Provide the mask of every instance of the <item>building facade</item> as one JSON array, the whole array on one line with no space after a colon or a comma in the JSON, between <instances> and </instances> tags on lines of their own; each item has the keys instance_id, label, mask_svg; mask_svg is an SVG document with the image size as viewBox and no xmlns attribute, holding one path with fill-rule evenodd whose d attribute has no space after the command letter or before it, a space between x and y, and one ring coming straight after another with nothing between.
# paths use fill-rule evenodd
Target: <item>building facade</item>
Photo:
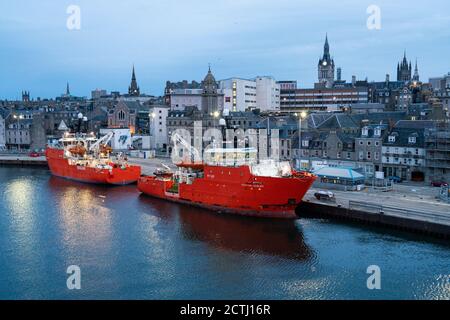
<instances>
[{"instance_id":1,"label":"building facade","mask_svg":"<svg viewBox=\"0 0 450 320\"><path fill-rule=\"evenodd\" d=\"M424 137L424 127L416 126L417 122L411 123L400 121L385 137L383 141L382 152L382 161L383 171L386 177L390 177L395 176L405 180L424 181L425 177L424 169L425 165L425 159L426 155Z\"/></svg>"},{"instance_id":2,"label":"building facade","mask_svg":"<svg viewBox=\"0 0 450 320\"><path fill-rule=\"evenodd\" d=\"M6 144L8 149L20 151L29 150L31 146L31 132L32 120L28 119L19 119L19 120L11 122L6 129Z\"/></svg>"},{"instance_id":3,"label":"building facade","mask_svg":"<svg viewBox=\"0 0 450 320\"><path fill-rule=\"evenodd\" d=\"M193 106L199 110L205 110L208 112L222 111L224 108L224 95L213 75L210 68L209 68L208 72L204 79L201 83L194 81L191 83L184 81L176 83L168 82L166 84L164 102L169 106L172 111L182 111Z\"/></svg>"},{"instance_id":4,"label":"building facade","mask_svg":"<svg viewBox=\"0 0 450 320\"><path fill-rule=\"evenodd\" d=\"M425 136L426 158L426 178L427 182L436 181L444 181L450 184L450 123L447 121L436 121L434 127L427 129Z\"/></svg>"},{"instance_id":5,"label":"building facade","mask_svg":"<svg viewBox=\"0 0 450 320\"><path fill-rule=\"evenodd\" d=\"M120 100L112 107L108 111L108 128L112 129L117 128L129 128L132 134L136 133L135 132L136 126L136 118L137 110L128 106L124 101Z\"/></svg>"},{"instance_id":6,"label":"building facade","mask_svg":"<svg viewBox=\"0 0 450 320\"><path fill-rule=\"evenodd\" d=\"M164 105L160 105L156 106L151 106L149 110L150 120L149 126L150 140L150 149L162 149L166 150L168 142L167 129L167 119L169 111L169 107Z\"/></svg>"},{"instance_id":7,"label":"building facade","mask_svg":"<svg viewBox=\"0 0 450 320\"><path fill-rule=\"evenodd\" d=\"M5 120L0 112L0 150L2 150L6 148L6 135Z\"/></svg>"},{"instance_id":8,"label":"building facade","mask_svg":"<svg viewBox=\"0 0 450 320\"><path fill-rule=\"evenodd\" d=\"M383 139L388 130L388 126L386 124L376 125L364 125L361 131L360 136L355 139L355 152L357 160L364 168L365 176L369 178L374 176L376 171L382 171L382 147Z\"/></svg>"},{"instance_id":9,"label":"building facade","mask_svg":"<svg viewBox=\"0 0 450 320\"><path fill-rule=\"evenodd\" d=\"M274 78L266 76L261 76L253 79L232 78L219 81L219 86L224 94L224 109L234 112L258 109L262 111L276 111L280 109L280 85L276 82Z\"/></svg>"},{"instance_id":10,"label":"building facade","mask_svg":"<svg viewBox=\"0 0 450 320\"><path fill-rule=\"evenodd\" d=\"M351 87L349 88L323 88L305 89L285 90L281 90L281 95L280 110L283 112L291 112L293 113L303 111L337 111L346 106L350 106L354 104L361 104L368 103L368 91L367 87Z\"/></svg>"}]
</instances>

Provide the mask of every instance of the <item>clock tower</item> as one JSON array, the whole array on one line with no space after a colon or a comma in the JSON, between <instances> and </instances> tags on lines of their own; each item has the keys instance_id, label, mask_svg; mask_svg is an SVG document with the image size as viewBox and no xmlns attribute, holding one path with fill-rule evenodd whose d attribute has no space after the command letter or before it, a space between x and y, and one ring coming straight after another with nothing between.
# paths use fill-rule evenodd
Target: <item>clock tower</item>
<instances>
[{"instance_id":1,"label":"clock tower","mask_svg":"<svg viewBox=\"0 0 450 320\"><path fill-rule=\"evenodd\" d=\"M323 57L319 60L318 67L318 76L319 82L327 87L332 87L334 82L335 68L334 60L331 58L330 53L329 45L328 41L328 37L326 35Z\"/></svg>"}]
</instances>

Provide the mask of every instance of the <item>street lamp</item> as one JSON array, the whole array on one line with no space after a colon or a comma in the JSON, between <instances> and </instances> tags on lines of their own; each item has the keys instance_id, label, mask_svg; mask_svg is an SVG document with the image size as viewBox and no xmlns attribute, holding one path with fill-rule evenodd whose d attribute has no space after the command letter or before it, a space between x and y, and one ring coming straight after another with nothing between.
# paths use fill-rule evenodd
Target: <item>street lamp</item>
<instances>
[{"instance_id":1,"label":"street lamp","mask_svg":"<svg viewBox=\"0 0 450 320\"><path fill-rule=\"evenodd\" d=\"M83 121L86 133L87 133L88 129L88 118L85 116L83 116L82 121Z\"/></svg>"},{"instance_id":2,"label":"street lamp","mask_svg":"<svg viewBox=\"0 0 450 320\"><path fill-rule=\"evenodd\" d=\"M156 119L156 114L155 112L151 112L150 114L149 112L149 120L150 118L149 125L150 143L151 144L150 148L155 147L156 145L155 129L154 122L155 117Z\"/></svg>"},{"instance_id":3,"label":"street lamp","mask_svg":"<svg viewBox=\"0 0 450 320\"><path fill-rule=\"evenodd\" d=\"M304 111L303 111L298 114L299 113L295 113L294 115L299 118L299 131L298 129L299 135L299 167L301 170L301 162L302 144L302 139L301 141L302 135L301 137L302 131L302 120L306 118L307 117L307 113Z\"/></svg>"}]
</instances>

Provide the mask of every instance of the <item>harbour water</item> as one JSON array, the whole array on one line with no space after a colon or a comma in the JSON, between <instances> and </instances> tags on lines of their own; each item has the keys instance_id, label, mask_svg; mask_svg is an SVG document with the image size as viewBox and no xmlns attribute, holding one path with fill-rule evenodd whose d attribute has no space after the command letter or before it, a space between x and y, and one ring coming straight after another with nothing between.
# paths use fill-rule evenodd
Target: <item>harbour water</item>
<instances>
[{"instance_id":1,"label":"harbour water","mask_svg":"<svg viewBox=\"0 0 450 320\"><path fill-rule=\"evenodd\" d=\"M264 220L216 214L202 209L169 203L140 195L135 186L111 187L88 185L51 177L48 170L34 168L0 167L0 299L446 299L450 299L450 244L415 235L340 223L334 221L302 219L295 221ZM72 264L81 268L81 290L69 290L66 285L67 275L66 270ZM381 290L367 289L367 268L371 265L378 265L381 271Z\"/></svg>"}]
</instances>

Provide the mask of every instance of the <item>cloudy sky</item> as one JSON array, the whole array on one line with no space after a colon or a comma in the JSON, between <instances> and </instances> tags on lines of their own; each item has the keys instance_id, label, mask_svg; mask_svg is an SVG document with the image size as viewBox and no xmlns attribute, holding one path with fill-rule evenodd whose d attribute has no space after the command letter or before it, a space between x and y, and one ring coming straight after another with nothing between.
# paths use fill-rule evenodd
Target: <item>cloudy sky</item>
<instances>
[{"instance_id":1,"label":"cloudy sky","mask_svg":"<svg viewBox=\"0 0 450 320\"><path fill-rule=\"evenodd\" d=\"M342 67L344 79L350 80L352 75L371 80L383 80L387 72L395 76L396 65L405 49L410 60L418 59L422 79L442 75L450 71L450 3L446 0L410 1L402 0L342 0L338 1L302 0L132 0L125 1L105 0L44 0L36 1L17 0L0 2L0 98L14 99L20 97L21 90L30 90L32 97L54 97L63 93L67 80L74 95L89 96L91 90L97 88L125 92L130 82L131 68L135 63L138 82L143 92L156 95L162 94L166 80L202 80L210 63L217 79L232 77L253 77L259 75L272 75L278 80L298 80L300 87L311 87L316 80L318 60L322 52L325 35L328 31L332 55L337 66ZM368 30L366 23L369 16L365 10L373 4L381 8L381 30ZM67 29L67 7L77 4L81 10L81 30Z\"/></svg>"}]
</instances>

